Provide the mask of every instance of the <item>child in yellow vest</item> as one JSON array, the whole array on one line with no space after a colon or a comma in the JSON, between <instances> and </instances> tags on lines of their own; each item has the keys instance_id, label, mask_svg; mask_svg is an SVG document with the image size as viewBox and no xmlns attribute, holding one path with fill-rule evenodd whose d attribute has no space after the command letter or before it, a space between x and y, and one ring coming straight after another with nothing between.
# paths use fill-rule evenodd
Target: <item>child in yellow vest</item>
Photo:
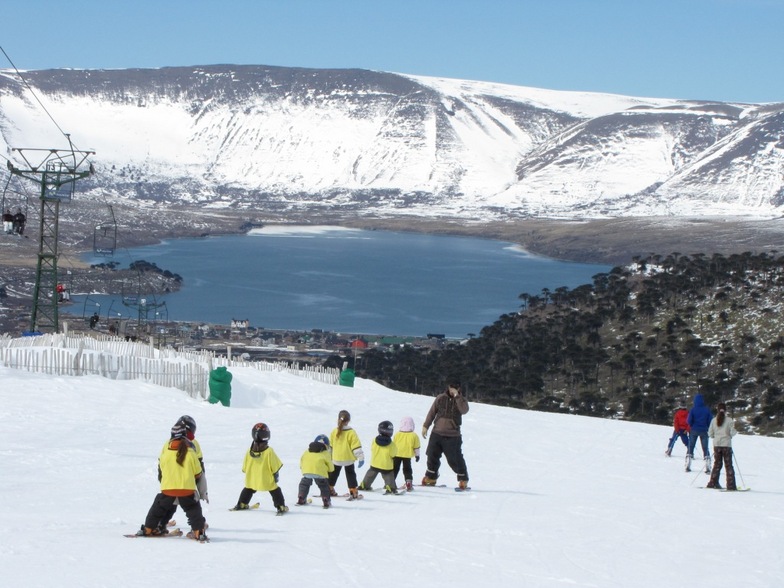
<instances>
[{"instance_id":1,"label":"child in yellow vest","mask_svg":"<svg viewBox=\"0 0 784 588\"><path fill-rule=\"evenodd\" d=\"M175 425L180 425L185 427L186 431L186 438L190 443L196 454L202 469L202 474L197 480L197 487L196 498L209 503L206 472L202 451L199 442L195 439L196 424L194 418L188 415L184 415L180 417ZM171 508L166 520L161 521L161 528L176 524L172 519L178 505L176 500ZM161 478L160 465L158 475L159 482Z\"/></svg>"},{"instance_id":2,"label":"child in yellow vest","mask_svg":"<svg viewBox=\"0 0 784 588\"><path fill-rule=\"evenodd\" d=\"M299 484L297 505L303 505L307 503L307 498L311 485L315 482L320 491L324 508L329 508L331 504L330 486L328 480L329 473L334 471L334 465L332 461L328 436L318 435L301 457L300 465L303 476Z\"/></svg>"},{"instance_id":3,"label":"child in yellow vest","mask_svg":"<svg viewBox=\"0 0 784 588\"><path fill-rule=\"evenodd\" d=\"M359 487L360 490L371 490L373 482L378 474L381 474L385 487L386 493L394 494L398 494L393 471L394 463L394 458L397 454L397 449L392 439L394 429L393 424L389 421L382 421L378 427L378 433L371 445L371 465L362 482Z\"/></svg>"},{"instance_id":4,"label":"child in yellow vest","mask_svg":"<svg viewBox=\"0 0 784 588\"><path fill-rule=\"evenodd\" d=\"M329 475L329 483L331 496L338 496L334 489L342 467L344 468L349 489L349 500L359 498L357 488L357 476L354 464L357 461L357 467L361 468L364 464L364 455L359 437L354 429L350 426L351 416L347 410L339 411L337 427L331 433L329 438L332 454L334 469Z\"/></svg>"},{"instance_id":5,"label":"child in yellow vest","mask_svg":"<svg viewBox=\"0 0 784 588\"><path fill-rule=\"evenodd\" d=\"M188 537L201 541L207 541L205 530L206 524L199 501L196 496L197 480L202 474L202 469L195 451L186 436L186 428L178 422L172 427L170 441L164 447L159 458L160 478L160 492L155 499L137 536L158 536L168 534L165 524L178 503L184 510L192 530L188 533Z\"/></svg>"},{"instance_id":6,"label":"child in yellow vest","mask_svg":"<svg viewBox=\"0 0 784 588\"><path fill-rule=\"evenodd\" d=\"M413 473L411 461L413 457L417 463L420 458L420 440L418 435L415 431L414 419L408 415L401 420L399 431L394 434L393 441L397 449L397 454L394 458L393 463L393 471L395 480L402 466L406 491L413 491Z\"/></svg>"},{"instance_id":7,"label":"child in yellow vest","mask_svg":"<svg viewBox=\"0 0 784 588\"><path fill-rule=\"evenodd\" d=\"M282 491L278 484L278 475L283 463L268 443L270 436L270 431L267 425L263 423L257 423L252 430L253 442L244 459L242 470L245 475L245 486L241 492L237 504L232 510L248 510L250 506L250 500L256 491L268 491L279 516L288 511Z\"/></svg>"}]
</instances>

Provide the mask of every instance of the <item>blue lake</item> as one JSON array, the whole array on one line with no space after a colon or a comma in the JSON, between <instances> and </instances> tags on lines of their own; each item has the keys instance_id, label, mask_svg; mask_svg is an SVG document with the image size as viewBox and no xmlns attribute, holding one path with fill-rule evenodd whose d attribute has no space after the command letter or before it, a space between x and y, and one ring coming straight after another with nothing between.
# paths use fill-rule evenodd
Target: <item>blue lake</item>
<instances>
[{"instance_id":1,"label":"blue lake","mask_svg":"<svg viewBox=\"0 0 784 588\"><path fill-rule=\"evenodd\" d=\"M348 333L407 335L443 334L452 338L478 333L501 315L519 310L521 293L540 294L543 288L573 287L590 282L593 275L610 270L604 265L572 263L534 256L514 244L485 239L318 227L269 227L247 235L166 241L162 244L118 251L114 258L86 256L85 260L94 263L112 260L126 268L131 261L144 260L184 277L181 291L159 297L137 293L159 306L159 319L229 324L232 319L248 319L252 327L272 329L323 330ZM137 317L138 308L123 303L123 296L74 296L74 301L88 315L97 310L102 317ZM130 283L125 302L130 293L137 294ZM154 313L147 312L148 320L155 320Z\"/></svg>"}]
</instances>

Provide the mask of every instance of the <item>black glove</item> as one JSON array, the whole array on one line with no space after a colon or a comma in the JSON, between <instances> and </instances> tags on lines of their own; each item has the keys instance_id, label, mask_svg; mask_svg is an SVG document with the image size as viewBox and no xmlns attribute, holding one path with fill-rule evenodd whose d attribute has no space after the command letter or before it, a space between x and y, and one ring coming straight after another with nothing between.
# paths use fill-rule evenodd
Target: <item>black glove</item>
<instances>
[{"instance_id":1,"label":"black glove","mask_svg":"<svg viewBox=\"0 0 784 588\"><path fill-rule=\"evenodd\" d=\"M420 456L415 456L415 461L418 462L419 462L420 458Z\"/></svg>"}]
</instances>

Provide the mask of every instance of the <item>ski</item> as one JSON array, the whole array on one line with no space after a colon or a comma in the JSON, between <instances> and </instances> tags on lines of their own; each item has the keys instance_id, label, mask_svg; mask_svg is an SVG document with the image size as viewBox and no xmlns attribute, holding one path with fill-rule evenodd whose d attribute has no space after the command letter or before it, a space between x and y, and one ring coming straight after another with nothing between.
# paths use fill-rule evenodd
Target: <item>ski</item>
<instances>
[{"instance_id":1,"label":"ski","mask_svg":"<svg viewBox=\"0 0 784 588\"><path fill-rule=\"evenodd\" d=\"M182 530L178 528L173 528L175 529L170 529L168 533L164 534L150 535L128 534L124 534L124 537L133 538L157 538L180 537L184 535Z\"/></svg>"},{"instance_id":2,"label":"ski","mask_svg":"<svg viewBox=\"0 0 784 588\"><path fill-rule=\"evenodd\" d=\"M719 488L704 486L706 487L700 487L698 488L703 489L716 490L722 492L746 492L751 490L751 489L747 487L741 488L737 488L734 490L729 490L725 488Z\"/></svg>"},{"instance_id":3,"label":"ski","mask_svg":"<svg viewBox=\"0 0 784 588\"><path fill-rule=\"evenodd\" d=\"M459 488L461 487L456 487L453 489L457 492L466 492L471 490L471 487Z\"/></svg>"},{"instance_id":4,"label":"ski","mask_svg":"<svg viewBox=\"0 0 784 588\"><path fill-rule=\"evenodd\" d=\"M227 510L232 511L237 511L254 510L258 509L260 507L260 503L258 502L248 506L248 508L244 509L240 509L235 506Z\"/></svg>"},{"instance_id":5,"label":"ski","mask_svg":"<svg viewBox=\"0 0 784 588\"><path fill-rule=\"evenodd\" d=\"M418 487L431 488L445 488L448 486L445 484L429 485L419 484Z\"/></svg>"},{"instance_id":6,"label":"ski","mask_svg":"<svg viewBox=\"0 0 784 588\"><path fill-rule=\"evenodd\" d=\"M358 496L353 496L349 493L344 494L340 495L341 498L344 498L350 501L353 500L359 500L364 498L365 497L361 494L356 495ZM365 490L363 491L367 491L369 490Z\"/></svg>"}]
</instances>

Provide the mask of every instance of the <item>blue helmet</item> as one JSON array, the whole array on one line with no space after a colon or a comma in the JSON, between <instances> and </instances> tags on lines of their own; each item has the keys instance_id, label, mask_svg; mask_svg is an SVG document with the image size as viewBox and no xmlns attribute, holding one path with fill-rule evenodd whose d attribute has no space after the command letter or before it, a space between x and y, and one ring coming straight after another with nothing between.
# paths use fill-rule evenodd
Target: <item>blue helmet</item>
<instances>
[{"instance_id":1,"label":"blue helmet","mask_svg":"<svg viewBox=\"0 0 784 588\"><path fill-rule=\"evenodd\" d=\"M329 438L325 435L323 434L319 434L314 440L314 442L323 444L325 447L329 448L330 446Z\"/></svg>"}]
</instances>

